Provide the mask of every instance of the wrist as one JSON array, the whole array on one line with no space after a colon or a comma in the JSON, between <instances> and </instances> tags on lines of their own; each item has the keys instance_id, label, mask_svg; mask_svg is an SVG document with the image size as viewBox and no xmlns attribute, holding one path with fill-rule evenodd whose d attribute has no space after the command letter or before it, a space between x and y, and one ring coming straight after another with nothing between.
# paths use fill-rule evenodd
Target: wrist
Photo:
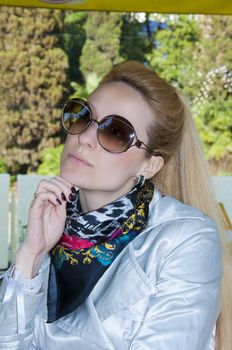
<instances>
[{"instance_id":1,"label":"wrist","mask_svg":"<svg viewBox=\"0 0 232 350\"><path fill-rule=\"evenodd\" d=\"M30 252L24 244L23 244L16 253L15 263L15 267L21 271L26 278L30 278L30 279L34 278L37 274L40 267L43 259L46 254L44 253L38 254L34 254Z\"/></svg>"}]
</instances>

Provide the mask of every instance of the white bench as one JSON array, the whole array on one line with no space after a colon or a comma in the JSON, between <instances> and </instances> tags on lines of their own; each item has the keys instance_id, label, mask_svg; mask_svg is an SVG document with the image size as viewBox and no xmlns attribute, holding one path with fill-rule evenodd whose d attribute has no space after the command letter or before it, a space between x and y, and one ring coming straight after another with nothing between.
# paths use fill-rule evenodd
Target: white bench
<instances>
[{"instance_id":1,"label":"white bench","mask_svg":"<svg viewBox=\"0 0 232 350\"><path fill-rule=\"evenodd\" d=\"M33 195L40 180L44 178L49 178L49 176L37 175L17 175L17 187L16 192L10 192L10 178L9 174L0 174L0 270L6 269L12 261L15 253L20 243L24 239L25 227L27 220L28 212Z\"/></svg>"},{"instance_id":2,"label":"white bench","mask_svg":"<svg viewBox=\"0 0 232 350\"><path fill-rule=\"evenodd\" d=\"M10 179L9 174L0 174L0 270L6 269L11 261L18 246L24 237L29 207L34 193L35 192L39 181L43 178L49 178L49 176L35 175L17 175L17 193L15 194L10 193L9 187ZM229 219L232 223L232 176L224 177L212 177L212 181L218 202L222 202ZM232 229L227 233L232 236Z\"/></svg>"},{"instance_id":3,"label":"white bench","mask_svg":"<svg viewBox=\"0 0 232 350\"><path fill-rule=\"evenodd\" d=\"M8 264L8 248L9 242L8 243L9 222L9 196L10 178L9 174L0 174L0 269L4 269L7 268Z\"/></svg>"}]
</instances>

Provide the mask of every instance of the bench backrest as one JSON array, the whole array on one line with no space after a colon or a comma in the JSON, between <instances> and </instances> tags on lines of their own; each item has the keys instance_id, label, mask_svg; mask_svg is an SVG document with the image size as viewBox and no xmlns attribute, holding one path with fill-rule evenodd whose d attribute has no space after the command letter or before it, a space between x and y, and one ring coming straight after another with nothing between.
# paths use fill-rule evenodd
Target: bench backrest
<instances>
[{"instance_id":1,"label":"bench backrest","mask_svg":"<svg viewBox=\"0 0 232 350\"><path fill-rule=\"evenodd\" d=\"M20 243L24 238L29 208L34 194L36 191L39 181L44 178L50 178L50 176L36 175L17 175L17 184L16 195L11 195L9 198L10 178L8 174L0 174L0 270L7 268L9 261L12 261L14 254ZM226 214L228 217L231 224L232 220L232 176L225 177L223 176L212 177L212 182L216 195L217 200L223 204ZM232 235L232 228L229 234Z\"/></svg>"},{"instance_id":2,"label":"bench backrest","mask_svg":"<svg viewBox=\"0 0 232 350\"><path fill-rule=\"evenodd\" d=\"M0 174L0 269L3 269L7 268L8 264L8 248L9 244L8 239L9 226L10 222L9 213L9 196L10 178L9 174Z\"/></svg>"}]
</instances>

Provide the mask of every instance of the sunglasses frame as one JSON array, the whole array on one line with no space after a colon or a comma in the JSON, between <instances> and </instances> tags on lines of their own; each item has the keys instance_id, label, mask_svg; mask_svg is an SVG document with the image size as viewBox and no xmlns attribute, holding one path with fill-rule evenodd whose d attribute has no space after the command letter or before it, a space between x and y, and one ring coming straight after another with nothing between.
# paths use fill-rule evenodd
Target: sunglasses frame
<instances>
[{"instance_id":1,"label":"sunglasses frame","mask_svg":"<svg viewBox=\"0 0 232 350\"><path fill-rule=\"evenodd\" d=\"M108 115L104 117L101 121L97 121L96 119L92 118L92 112L90 107L87 101L86 101L81 98L71 98L73 99L68 99L65 103L62 112L62 126L65 131L67 134L76 135L80 135L95 123L97 123L97 136L98 142L102 148L106 151L110 153L117 154L126 152L129 149L134 146L140 149L144 149L145 150L149 153L153 155L158 156L158 154L153 151L142 141L138 139L136 132L133 126L130 122L129 120L124 117L117 115ZM124 146L126 146L125 150L119 151L112 151L104 147L100 142L98 133L99 127L102 123L102 122L108 118L112 118L112 117L117 119L124 123L131 128L131 129L133 133L133 137L132 142L127 145ZM64 117L65 108L66 106L70 101L76 103L80 104L85 107L89 111L90 119L88 123L84 129L81 132L77 133L73 133L68 130L65 126Z\"/></svg>"}]
</instances>

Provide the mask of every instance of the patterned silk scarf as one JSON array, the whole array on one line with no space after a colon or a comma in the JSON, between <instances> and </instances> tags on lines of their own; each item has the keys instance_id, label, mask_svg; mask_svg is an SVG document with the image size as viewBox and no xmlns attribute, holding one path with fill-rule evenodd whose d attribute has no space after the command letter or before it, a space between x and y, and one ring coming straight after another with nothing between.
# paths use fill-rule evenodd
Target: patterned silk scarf
<instances>
[{"instance_id":1,"label":"patterned silk scarf","mask_svg":"<svg viewBox=\"0 0 232 350\"><path fill-rule=\"evenodd\" d=\"M48 322L52 322L68 314L73 311L84 302L91 292L98 281L114 260L125 247L131 241L144 229L147 223L149 208L149 204L153 196L154 188L151 182L145 181L142 177L132 190L128 193L115 201L104 206L92 212L84 213L81 210L78 192L75 200L67 205L67 217L64 232L60 240L51 252L51 261L48 288Z\"/></svg>"}]
</instances>

